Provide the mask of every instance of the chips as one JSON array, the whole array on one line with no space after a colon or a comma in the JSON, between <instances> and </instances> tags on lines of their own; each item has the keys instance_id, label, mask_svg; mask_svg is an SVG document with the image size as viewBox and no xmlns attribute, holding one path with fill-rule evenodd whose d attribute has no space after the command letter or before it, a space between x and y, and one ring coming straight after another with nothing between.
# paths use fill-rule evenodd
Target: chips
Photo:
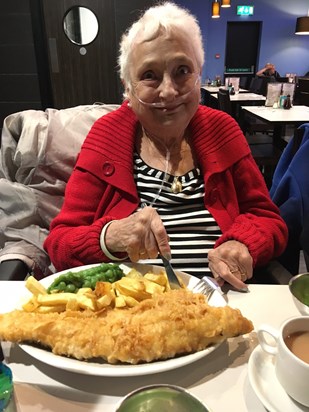
<instances>
[{"instance_id":1,"label":"chips","mask_svg":"<svg viewBox=\"0 0 309 412\"><path fill-rule=\"evenodd\" d=\"M145 274L144 276L135 269L131 269L126 275L119 280L113 283L107 282L97 282L95 290L88 288L80 288L77 293L71 293L63 292L48 294L47 290L41 283L31 276L26 281L26 287L32 293L32 297L22 307L24 311L31 312L47 313L56 312L63 312L67 310L78 311L89 310L93 312L98 312L109 307L123 308L136 306L140 301L151 298L156 294L161 294L171 289L165 272L163 270L159 274L149 273Z\"/></svg>"}]
</instances>

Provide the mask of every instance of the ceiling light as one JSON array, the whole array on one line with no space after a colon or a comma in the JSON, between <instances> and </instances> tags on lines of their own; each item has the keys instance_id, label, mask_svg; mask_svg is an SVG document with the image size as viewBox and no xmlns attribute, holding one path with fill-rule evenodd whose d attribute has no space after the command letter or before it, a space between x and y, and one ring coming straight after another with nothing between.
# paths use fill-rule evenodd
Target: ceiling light
<instances>
[{"instance_id":1,"label":"ceiling light","mask_svg":"<svg viewBox=\"0 0 309 412\"><path fill-rule=\"evenodd\" d=\"M231 7L231 0L222 0L221 5L221 7Z\"/></svg>"},{"instance_id":2,"label":"ceiling light","mask_svg":"<svg viewBox=\"0 0 309 412\"><path fill-rule=\"evenodd\" d=\"M296 26L295 30L295 34L300 35L309 35L309 16L305 16L297 18Z\"/></svg>"},{"instance_id":3,"label":"ceiling light","mask_svg":"<svg viewBox=\"0 0 309 412\"><path fill-rule=\"evenodd\" d=\"M219 18L220 16L220 2L219 4L218 0L214 0L216 1L212 2L212 18Z\"/></svg>"}]
</instances>

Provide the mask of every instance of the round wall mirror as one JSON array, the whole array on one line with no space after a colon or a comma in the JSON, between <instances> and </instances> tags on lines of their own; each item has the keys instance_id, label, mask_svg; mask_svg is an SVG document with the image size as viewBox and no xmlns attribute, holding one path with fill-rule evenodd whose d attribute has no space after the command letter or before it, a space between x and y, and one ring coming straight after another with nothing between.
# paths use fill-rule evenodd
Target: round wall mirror
<instances>
[{"instance_id":1,"label":"round wall mirror","mask_svg":"<svg viewBox=\"0 0 309 412\"><path fill-rule=\"evenodd\" d=\"M94 41L97 36L99 30L99 26L97 18L95 14L89 9L85 7L74 6L74 7L68 10L64 17L63 24L63 28L66 35L69 40L73 43L82 46L86 45Z\"/></svg>"}]
</instances>

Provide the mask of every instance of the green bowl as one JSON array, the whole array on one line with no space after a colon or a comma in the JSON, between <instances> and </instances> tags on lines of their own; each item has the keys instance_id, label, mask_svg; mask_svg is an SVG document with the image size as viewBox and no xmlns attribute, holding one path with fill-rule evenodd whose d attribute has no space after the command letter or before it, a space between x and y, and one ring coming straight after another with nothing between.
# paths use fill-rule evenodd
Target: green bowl
<instances>
[{"instance_id":1,"label":"green bowl","mask_svg":"<svg viewBox=\"0 0 309 412\"><path fill-rule=\"evenodd\" d=\"M309 273L304 273L295 276L290 279L289 284L289 289L292 294L294 302L297 308L301 314L305 315L309 315Z\"/></svg>"},{"instance_id":2,"label":"green bowl","mask_svg":"<svg viewBox=\"0 0 309 412\"><path fill-rule=\"evenodd\" d=\"M12 373L10 368L4 364L0 362L0 411L4 410L8 404L12 396L13 392L13 386Z\"/></svg>"},{"instance_id":3,"label":"green bowl","mask_svg":"<svg viewBox=\"0 0 309 412\"><path fill-rule=\"evenodd\" d=\"M162 384L158 385L151 385L140 388L128 394L121 402L115 412L194 412L211 412L204 404L185 389L174 385Z\"/></svg>"}]
</instances>

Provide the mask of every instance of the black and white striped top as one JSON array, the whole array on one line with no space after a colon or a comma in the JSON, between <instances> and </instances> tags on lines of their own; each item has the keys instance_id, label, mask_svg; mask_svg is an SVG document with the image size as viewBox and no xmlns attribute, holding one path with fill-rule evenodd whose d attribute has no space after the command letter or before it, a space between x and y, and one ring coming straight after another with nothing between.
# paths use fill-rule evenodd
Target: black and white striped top
<instances>
[{"instance_id":1,"label":"black and white striped top","mask_svg":"<svg viewBox=\"0 0 309 412\"><path fill-rule=\"evenodd\" d=\"M172 255L172 264L174 268L198 277L209 274L207 254L221 234L220 229L211 214L205 208L203 199L205 190L204 187L204 182L199 169L194 169L179 178L182 184L182 191L177 194L172 193L171 188L174 177L159 170L149 167L135 152L134 157L134 175L137 186L138 193L142 204L150 205L156 209L161 218L170 239L170 244ZM159 259L141 260L140 263L144 263L156 265L163 265Z\"/></svg>"}]
</instances>

